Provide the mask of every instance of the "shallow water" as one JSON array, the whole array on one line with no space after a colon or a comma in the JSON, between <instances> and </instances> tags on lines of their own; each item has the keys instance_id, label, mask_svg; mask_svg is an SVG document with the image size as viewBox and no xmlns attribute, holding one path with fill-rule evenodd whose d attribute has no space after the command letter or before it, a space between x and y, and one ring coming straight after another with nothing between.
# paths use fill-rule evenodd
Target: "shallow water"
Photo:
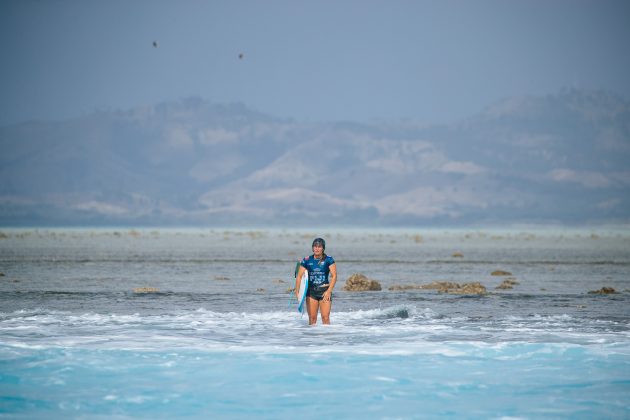
<instances>
[{"instance_id":1,"label":"shallow water","mask_svg":"<svg viewBox=\"0 0 630 420\"><path fill-rule=\"evenodd\" d=\"M0 247L0 329L0 414L13 418L126 417L164 418L183 417L275 418L337 416L345 418L508 417L627 418L630 412L630 231L619 230L485 230L363 231L349 229L329 232L274 230L160 230L55 229L51 230L3 230ZM332 325L309 327L290 299L295 262L309 251L311 238L322 235L328 240L328 253L336 258L340 279L334 294ZM479 281L489 290L485 296L450 295L429 290L389 291L392 285L426 284L436 280L462 283ZM358 271L382 283L382 291L354 293L341 290L347 276ZM489 275L496 269L509 271L518 282L511 291L495 289L506 277ZM608 296L587 293L608 286L620 292ZM153 288L151 293L133 292L142 287Z\"/></svg>"}]
</instances>

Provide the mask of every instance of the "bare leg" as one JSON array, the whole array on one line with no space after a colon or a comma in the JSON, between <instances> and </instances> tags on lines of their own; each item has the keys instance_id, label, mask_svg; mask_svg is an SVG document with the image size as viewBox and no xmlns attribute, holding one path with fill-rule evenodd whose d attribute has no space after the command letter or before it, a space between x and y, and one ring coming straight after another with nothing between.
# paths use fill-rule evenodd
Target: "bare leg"
<instances>
[{"instance_id":1,"label":"bare leg","mask_svg":"<svg viewBox=\"0 0 630 420\"><path fill-rule=\"evenodd\" d=\"M319 307L323 324L330 324L330 314L332 305L332 301L330 300L324 300L324 299L319 303Z\"/></svg>"},{"instance_id":2,"label":"bare leg","mask_svg":"<svg viewBox=\"0 0 630 420\"><path fill-rule=\"evenodd\" d=\"M316 324L317 320L317 316L319 307L319 301L308 296L306 299L306 304L307 310L309 317L309 325L313 325Z\"/></svg>"}]
</instances>

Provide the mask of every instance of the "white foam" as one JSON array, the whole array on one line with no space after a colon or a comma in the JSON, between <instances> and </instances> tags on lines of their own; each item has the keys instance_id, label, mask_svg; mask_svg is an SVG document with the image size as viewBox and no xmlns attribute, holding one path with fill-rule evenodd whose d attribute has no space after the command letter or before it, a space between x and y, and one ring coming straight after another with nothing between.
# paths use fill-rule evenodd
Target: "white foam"
<instances>
[{"instance_id":1,"label":"white foam","mask_svg":"<svg viewBox=\"0 0 630 420\"><path fill-rule=\"evenodd\" d=\"M607 331L607 324L588 325L584 327L572 317L567 315L553 316L506 317L499 320L474 320L464 317L448 318L429 308L419 309L411 305L398 305L379 309L339 312L333 313L333 324L329 326L308 326L306 317L287 311L255 312L217 312L201 308L196 310L162 314L104 314L88 312L81 314L59 311L16 311L0 320L0 334L3 338L2 344L15 348L40 349L48 347L100 349L123 349L145 351L172 349L274 353L296 352L323 353L337 352L376 355L437 354L446 357L458 357L477 348L481 354L500 353L502 358L527 357L546 351L544 344L553 344L550 351L558 352L563 345L587 346L599 352L612 352L616 354L627 354L630 335L629 330ZM516 356L504 351L505 346L514 346L518 343L541 344Z\"/></svg>"}]
</instances>

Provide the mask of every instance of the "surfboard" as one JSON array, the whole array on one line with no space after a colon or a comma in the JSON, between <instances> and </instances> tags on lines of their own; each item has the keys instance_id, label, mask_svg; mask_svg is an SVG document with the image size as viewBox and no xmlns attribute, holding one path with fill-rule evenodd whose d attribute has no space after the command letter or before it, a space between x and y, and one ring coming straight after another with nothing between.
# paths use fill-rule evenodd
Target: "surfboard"
<instances>
[{"instance_id":1,"label":"surfboard","mask_svg":"<svg viewBox=\"0 0 630 420\"><path fill-rule=\"evenodd\" d=\"M305 302L306 294L308 286L308 271L305 269L300 281L300 285L298 295L298 307L297 305L298 312L303 313L305 308Z\"/></svg>"}]
</instances>

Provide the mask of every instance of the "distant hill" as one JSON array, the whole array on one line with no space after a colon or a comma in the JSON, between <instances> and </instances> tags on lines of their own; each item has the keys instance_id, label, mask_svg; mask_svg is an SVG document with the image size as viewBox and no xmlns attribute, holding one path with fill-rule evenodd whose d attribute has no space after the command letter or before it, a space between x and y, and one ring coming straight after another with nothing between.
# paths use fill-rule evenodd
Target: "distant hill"
<instances>
[{"instance_id":1,"label":"distant hill","mask_svg":"<svg viewBox=\"0 0 630 420\"><path fill-rule=\"evenodd\" d=\"M315 224L440 225L483 223L627 223L630 219L630 103L610 93L568 90L553 95L506 99L457 124L426 126L407 121L367 125L341 122L303 123L269 116L240 105L214 105L197 98L123 111L99 112L82 118L59 122L33 122L0 128L0 225L49 224L229 225L238 224L311 225Z\"/></svg>"}]
</instances>

